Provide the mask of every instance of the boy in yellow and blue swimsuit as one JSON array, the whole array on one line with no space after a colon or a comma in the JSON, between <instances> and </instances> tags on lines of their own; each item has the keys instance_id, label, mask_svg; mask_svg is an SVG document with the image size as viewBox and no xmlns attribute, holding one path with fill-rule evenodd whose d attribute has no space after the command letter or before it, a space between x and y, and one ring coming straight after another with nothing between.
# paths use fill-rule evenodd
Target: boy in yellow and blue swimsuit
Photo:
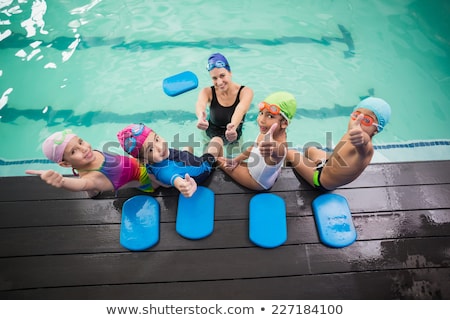
<instances>
[{"instance_id":1,"label":"boy in yellow and blue swimsuit","mask_svg":"<svg viewBox=\"0 0 450 320\"><path fill-rule=\"evenodd\" d=\"M374 153L374 149L372 143L372 139L374 135L382 131L389 121L391 114L391 108L389 104L381 98L370 97L361 101L354 109L351 115L348 125L348 129L335 148L332 154L327 158L327 153L323 150L313 147L307 149L304 156L298 151L292 149L288 151L287 162L291 164L295 171L311 185L319 190L326 192L331 191L356 179L365 169L369 165Z\"/></svg>"}]
</instances>

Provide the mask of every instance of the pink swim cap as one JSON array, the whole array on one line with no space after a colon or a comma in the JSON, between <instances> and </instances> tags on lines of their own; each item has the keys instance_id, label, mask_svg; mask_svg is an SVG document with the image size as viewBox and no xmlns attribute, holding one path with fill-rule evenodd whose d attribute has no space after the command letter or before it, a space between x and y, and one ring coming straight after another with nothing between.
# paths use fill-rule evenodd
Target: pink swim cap
<instances>
[{"instance_id":1,"label":"pink swim cap","mask_svg":"<svg viewBox=\"0 0 450 320\"><path fill-rule=\"evenodd\" d=\"M126 127L117 133L117 137L121 145L125 152L136 158L140 157L139 156L139 151L148 136L153 130L147 127L143 123L139 124L132 124Z\"/></svg>"},{"instance_id":2,"label":"pink swim cap","mask_svg":"<svg viewBox=\"0 0 450 320\"><path fill-rule=\"evenodd\" d=\"M58 163L62 161L65 148L71 139L77 136L69 129L64 130L55 133L50 136L43 142L42 146L42 150L46 157L53 162Z\"/></svg>"}]
</instances>

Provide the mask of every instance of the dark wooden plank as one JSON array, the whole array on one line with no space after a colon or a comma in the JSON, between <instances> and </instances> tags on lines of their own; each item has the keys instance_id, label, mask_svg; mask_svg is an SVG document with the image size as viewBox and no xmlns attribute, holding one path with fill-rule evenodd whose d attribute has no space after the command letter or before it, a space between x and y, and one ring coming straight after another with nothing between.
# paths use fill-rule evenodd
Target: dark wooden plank
<instances>
[{"instance_id":1,"label":"dark wooden plank","mask_svg":"<svg viewBox=\"0 0 450 320\"><path fill-rule=\"evenodd\" d=\"M72 192L62 189L56 189L53 187L48 185L36 176L27 176L23 177L0 177L0 201L10 201L33 200L60 199L78 199L87 198L87 194L84 192Z\"/></svg>"},{"instance_id":2,"label":"dark wooden plank","mask_svg":"<svg viewBox=\"0 0 450 320\"><path fill-rule=\"evenodd\" d=\"M52 226L77 225L88 224L101 224L120 223L122 207L127 198L120 198L116 199L79 199L65 200L23 201L5 202L1 203L0 222L0 228L17 227ZM175 221L178 196L168 196L166 197L155 197L160 205L161 222Z\"/></svg>"},{"instance_id":3,"label":"dark wooden plank","mask_svg":"<svg viewBox=\"0 0 450 320\"><path fill-rule=\"evenodd\" d=\"M119 198L115 199L85 199L1 202L0 221L0 228L18 227L76 225L87 224L120 223L122 205L128 198ZM373 212L388 212L410 210L430 210L442 208L450 208L450 184L435 185L384 187L348 189L340 189L333 192L346 197L353 214ZM254 193L244 193L242 194L216 194L215 199L215 221L235 219L248 219L248 204ZM285 200L288 217L312 216L311 202L321 193L309 190L295 190L283 192L273 192ZM155 197L160 205L162 222L174 222L176 218L178 195Z\"/></svg>"},{"instance_id":4,"label":"dark wooden plank","mask_svg":"<svg viewBox=\"0 0 450 320\"><path fill-rule=\"evenodd\" d=\"M0 299L23 299L32 300L41 299L50 300L69 299L73 300L84 299L93 300L97 299L108 300L162 300L237 300L256 299L275 300L279 299L288 300L334 300L383 299L387 300L396 299L450 299L450 286L441 284L443 280L450 278L450 268L430 268L425 269L390 270L373 272L365 272L267 278L221 280L211 281L114 285L48 288L8 291L0 292ZM299 304L293 301L288 304Z\"/></svg>"},{"instance_id":5,"label":"dark wooden plank","mask_svg":"<svg viewBox=\"0 0 450 320\"><path fill-rule=\"evenodd\" d=\"M340 188L340 189L367 188L389 186L417 185L430 184L441 184L450 183L450 159L443 161L406 162L394 163L389 163L371 164L365 170L356 180L351 183ZM217 194L256 193L237 184L230 178L220 170L215 170L211 176L204 184L213 190ZM313 190L313 188L303 179L294 173L293 169L289 167L283 167L281 174L275 184L271 189L271 192L279 192L297 190Z\"/></svg>"},{"instance_id":6,"label":"dark wooden plank","mask_svg":"<svg viewBox=\"0 0 450 320\"><path fill-rule=\"evenodd\" d=\"M128 252L119 244L120 228L120 223L113 224L23 228L13 228L3 229L0 233L0 257L9 257L32 256L62 254L98 253ZM354 214L353 219L358 235L357 241L421 237L450 236L450 209L445 210L424 210L404 212ZM237 219L216 221L213 234L205 239L195 241L184 239L175 232L175 223L161 223L159 243L147 251L189 250L198 249L242 248L255 246L248 239L248 219ZM288 217L288 238L285 245L320 243L312 215L307 217Z\"/></svg>"},{"instance_id":7,"label":"dark wooden plank","mask_svg":"<svg viewBox=\"0 0 450 320\"><path fill-rule=\"evenodd\" d=\"M409 186L398 187L389 189L390 206L391 210L409 210L423 208L421 209L434 208L450 208L450 184L440 184L436 185L421 185L413 187Z\"/></svg>"},{"instance_id":8,"label":"dark wooden plank","mask_svg":"<svg viewBox=\"0 0 450 320\"><path fill-rule=\"evenodd\" d=\"M71 286L167 282L262 278L337 273L374 271L396 269L409 269L446 268L450 267L449 251L450 237L433 237L427 238L364 241L359 241L348 247L340 249L329 248L320 244L290 245L280 247L275 250L268 250L260 248L238 248L234 249L130 252L122 253L62 255L6 258L0 259L0 291L31 288ZM445 281L442 285L448 285Z\"/></svg>"},{"instance_id":9,"label":"dark wooden plank","mask_svg":"<svg viewBox=\"0 0 450 320\"><path fill-rule=\"evenodd\" d=\"M450 183L450 161L426 161L410 163L408 162L402 163L371 164L360 177L353 182L343 187L343 189L352 188L379 187L387 185L393 186ZM22 177L0 177L0 201L38 200L49 199L84 199L88 196L83 192L71 192L60 189L56 189L46 184L38 177L28 176ZM247 189L240 186L235 183L225 174L220 170L216 170L212 175L204 184L212 189L217 194L250 192ZM309 190L313 189L302 179L298 179L290 167L284 167L281 176L277 181L271 191ZM138 194L145 194L135 189L126 189L118 192L118 196L126 198ZM172 188L163 188L155 193L154 196L171 195L176 195L177 191ZM116 196L112 193L106 193L99 198L113 198Z\"/></svg>"},{"instance_id":10,"label":"dark wooden plank","mask_svg":"<svg viewBox=\"0 0 450 320\"><path fill-rule=\"evenodd\" d=\"M419 185L428 184L441 184L450 182L450 160L445 160L441 161L405 162L370 164L357 179L341 188L345 189L350 188L365 188L385 186ZM277 187L281 191L288 190L292 190L292 186L295 186L295 180L292 176L296 176L299 183L298 188L307 190L311 189L305 181L292 173L290 167L283 168L284 175L277 182ZM286 181L286 187L284 184Z\"/></svg>"},{"instance_id":11,"label":"dark wooden plank","mask_svg":"<svg viewBox=\"0 0 450 320\"><path fill-rule=\"evenodd\" d=\"M288 240L284 246L271 250L257 248L248 240L248 203L255 193L237 185L219 170L204 183L216 192L215 229L211 236L200 241L192 241L181 238L175 231L175 224L178 192L173 188L163 188L152 194L161 205L161 240L155 247L143 252L130 252L121 247L118 240L122 205L129 197L143 193L135 189L120 190L116 196L113 192L103 194L97 199L88 199L84 193L73 193L48 186L36 177L0 177L0 298L33 297L33 293L42 294L38 298L59 294L68 297L77 295L108 298L121 297L122 292L128 298L150 298L186 299L186 295L207 299L250 298L318 299L331 298L449 298L450 198L450 161L428 161L430 162L382 164L370 165L358 179L333 192L347 197L359 238L352 246L340 249L328 248L319 243L311 208L311 201L320 194L296 176L290 168L282 169L282 175L270 192L280 195L286 200L288 220Z\"/></svg>"},{"instance_id":12,"label":"dark wooden plank","mask_svg":"<svg viewBox=\"0 0 450 320\"><path fill-rule=\"evenodd\" d=\"M450 209L438 209L436 210L426 210L400 211L381 213L371 213L357 214L353 215L353 219L357 232L358 236L357 240L395 239L419 237L450 236Z\"/></svg>"},{"instance_id":13,"label":"dark wooden plank","mask_svg":"<svg viewBox=\"0 0 450 320\"><path fill-rule=\"evenodd\" d=\"M288 267L292 275L300 269L307 273L308 267L306 261L305 251L298 248L283 247L278 250L269 251L257 248L245 249L206 250L126 253L116 254L105 254L29 257L0 259L0 273L3 279L0 284L0 291L13 289L66 286L112 284L156 282L193 281L222 279L259 277L260 275L275 276ZM289 251L291 258L296 257L295 262L289 264L283 263L282 258ZM257 260L265 260L272 257L262 269ZM31 265L34 272L29 272Z\"/></svg>"},{"instance_id":14,"label":"dark wooden plank","mask_svg":"<svg viewBox=\"0 0 450 320\"><path fill-rule=\"evenodd\" d=\"M334 192L340 194L346 197L352 212L373 212L386 211L431 209L450 208L450 184L440 184L436 185L401 186L378 188L346 189L341 189Z\"/></svg>"},{"instance_id":15,"label":"dark wooden plank","mask_svg":"<svg viewBox=\"0 0 450 320\"><path fill-rule=\"evenodd\" d=\"M437 267L450 267L450 256L448 249L450 246L450 236L446 237L420 238L371 241L359 241L350 246L338 250L317 245L308 245L309 261L310 266L314 273L334 273L356 271L363 270L367 271L372 270L372 271L388 269L415 269Z\"/></svg>"},{"instance_id":16,"label":"dark wooden plank","mask_svg":"<svg viewBox=\"0 0 450 320\"><path fill-rule=\"evenodd\" d=\"M392 164L384 166L383 172L384 171L386 178L386 185L413 185L436 184L449 183L450 179L450 161L425 161L423 162L411 162L401 163L401 165Z\"/></svg>"},{"instance_id":17,"label":"dark wooden plank","mask_svg":"<svg viewBox=\"0 0 450 320\"><path fill-rule=\"evenodd\" d=\"M0 213L0 224L1 228L27 227L46 226L57 226L87 224L99 224L120 223L121 219L120 211L121 207L117 206L115 201L108 199L100 199L96 200L88 199L74 199L70 200L22 201L6 202L0 203L2 210Z\"/></svg>"}]
</instances>

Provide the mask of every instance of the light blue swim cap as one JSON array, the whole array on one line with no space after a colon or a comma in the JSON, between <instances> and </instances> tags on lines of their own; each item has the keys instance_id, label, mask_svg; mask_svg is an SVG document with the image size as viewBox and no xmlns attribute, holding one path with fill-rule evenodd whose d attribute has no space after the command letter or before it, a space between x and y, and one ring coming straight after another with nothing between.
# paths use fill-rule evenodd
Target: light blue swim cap
<instances>
[{"instance_id":1,"label":"light blue swim cap","mask_svg":"<svg viewBox=\"0 0 450 320\"><path fill-rule=\"evenodd\" d=\"M359 108L367 109L373 112L377 118L379 126L378 128L378 132L381 132L390 120L391 112L391 107L387 102L382 99L373 97L368 97L360 102L354 109L353 111Z\"/></svg>"}]
</instances>

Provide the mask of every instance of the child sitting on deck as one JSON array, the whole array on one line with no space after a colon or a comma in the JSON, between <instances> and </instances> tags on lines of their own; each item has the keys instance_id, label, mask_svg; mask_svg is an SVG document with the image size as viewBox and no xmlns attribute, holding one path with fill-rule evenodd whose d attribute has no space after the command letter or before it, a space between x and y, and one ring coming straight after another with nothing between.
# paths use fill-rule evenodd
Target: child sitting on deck
<instances>
[{"instance_id":1,"label":"child sitting on deck","mask_svg":"<svg viewBox=\"0 0 450 320\"><path fill-rule=\"evenodd\" d=\"M207 152L200 157L194 155L188 151L182 151L168 147L167 142L154 131L143 124L132 124L120 131L117 135L119 141L124 150L145 165L149 174L154 175L160 185L166 187L174 186L178 190L186 197L191 197L197 189L197 183L203 182L210 174L213 166L218 156L222 155L223 149L223 143L221 138L217 137L212 138L207 148Z\"/></svg>"},{"instance_id":2,"label":"child sitting on deck","mask_svg":"<svg viewBox=\"0 0 450 320\"><path fill-rule=\"evenodd\" d=\"M134 158L93 150L90 144L77 136L70 130L64 130L53 134L46 139L42 145L42 149L47 158L63 167L72 168L73 173L80 178L75 178L65 177L59 173L53 170L26 170L27 174L39 175L42 180L55 187L62 188L72 191L86 191L91 198L104 191L115 191L125 186L140 186L140 189L147 192L152 192L154 187L158 187L158 184L153 181L153 188L151 178L147 173L145 167L139 165L138 161Z\"/></svg>"},{"instance_id":3,"label":"child sitting on deck","mask_svg":"<svg viewBox=\"0 0 450 320\"><path fill-rule=\"evenodd\" d=\"M374 149L372 143L372 139L374 135L382 131L389 121L391 113L391 108L389 104L380 98L369 97L361 101L354 109L348 124L348 129L335 148L332 154L327 158L327 153L315 147L306 148L304 157L298 150L289 150L287 158L287 162L291 164L297 173L307 181L312 186L324 192L331 191L356 179L365 169L369 165L374 153Z\"/></svg>"},{"instance_id":4,"label":"child sitting on deck","mask_svg":"<svg viewBox=\"0 0 450 320\"><path fill-rule=\"evenodd\" d=\"M281 171L287 152L287 137L286 130L296 111L296 101L293 95L287 92L275 92L267 97L259 105L259 112L257 121L260 131L254 144L235 158L231 159L219 158L219 164L220 168L238 183L247 188L254 190L267 190L271 188L276 181Z\"/></svg>"}]
</instances>

